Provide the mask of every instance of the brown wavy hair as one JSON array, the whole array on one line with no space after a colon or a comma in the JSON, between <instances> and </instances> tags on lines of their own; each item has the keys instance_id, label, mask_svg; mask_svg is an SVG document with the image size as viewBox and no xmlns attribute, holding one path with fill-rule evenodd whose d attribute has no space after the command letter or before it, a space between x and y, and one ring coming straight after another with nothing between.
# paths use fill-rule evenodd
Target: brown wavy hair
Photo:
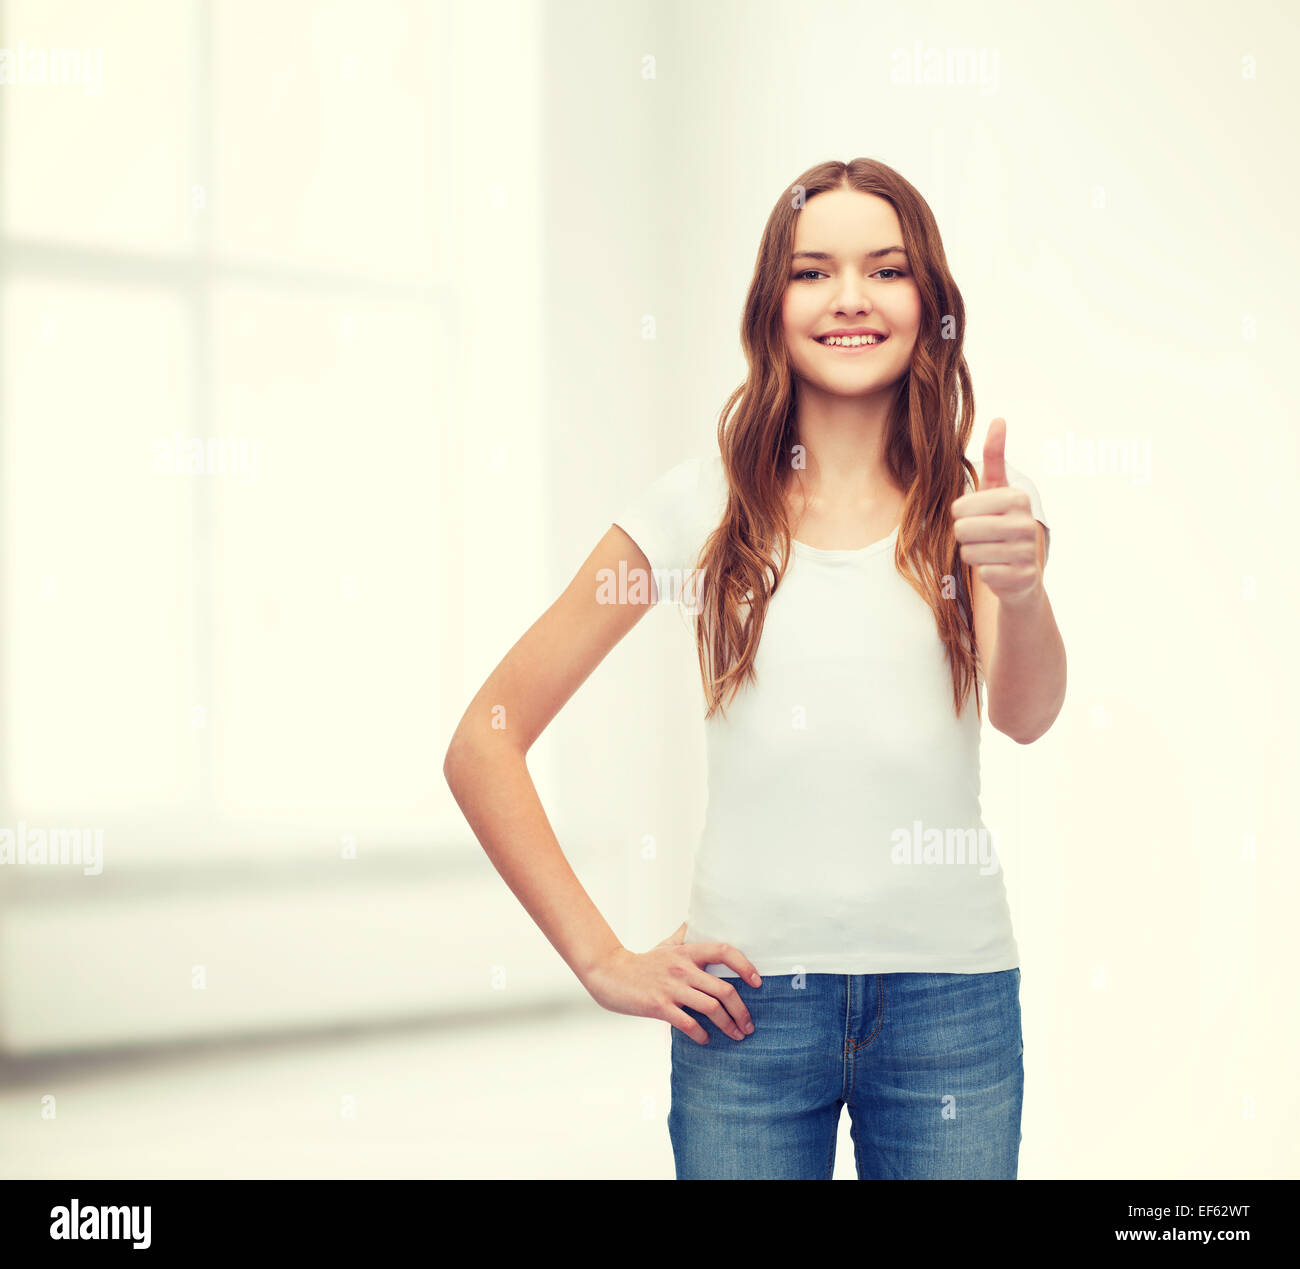
<instances>
[{"instance_id":1,"label":"brown wavy hair","mask_svg":"<svg viewBox=\"0 0 1300 1269\"><path fill-rule=\"evenodd\" d=\"M770 599L788 571L792 538L783 491L787 458L797 443L795 382L784 335L783 306L800 207L822 192L846 187L885 199L894 207L921 304L921 322L908 371L897 383L888 416L885 452L888 468L906 496L894 553L895 566L931 607L950 662L955 712L959 718L973 686L977 715L981 714L969 566L961 561L948 505L976 484L973 464L963 456L972 430L975 403L963 351L964 305L948 267L936 221L922 195L898 173L878 161L825 162L808 169L775 204L765 226L741 322L741 341L749 369L745 381L730 395L718 418L718 442L729 488L725 517L701 549L696 638L709 718L746 683L756 682L754 662Z\"/></svg>"}]
</instances>

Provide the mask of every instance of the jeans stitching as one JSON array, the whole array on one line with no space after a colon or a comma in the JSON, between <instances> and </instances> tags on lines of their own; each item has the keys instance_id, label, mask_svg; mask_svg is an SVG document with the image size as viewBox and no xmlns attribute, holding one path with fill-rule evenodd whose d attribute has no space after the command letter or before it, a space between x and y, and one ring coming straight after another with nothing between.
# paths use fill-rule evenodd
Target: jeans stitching
<instances>
[{"instance_id":1,"label":"jeans stitching","mask_svg":"<svg viewBox=\"0 0 1300 1269\"><path fill-rule=\"evenodd\" d=\"M841 1100L852 1105L852 1080L850 1072L853 1050L850 1044L849 1030L851 1013L852 979L851 975L845 975L846 999L845 1022L845 1036L842 1067L843 1071L843 1080Z\"/></svg>"},{"instance_id":2,"label":"jeans stitching","mask_svg":"<svg viewBox=\"0 0 1300 1269\"><path fill-rule=\"evenodd\" d=\"M869 1037L853 1047L849 1052L854 1053L873 1042L879 1036L883 1023L883 975L876 976L877 988L877 1016L874 1030Z\"/></svg>"}]
</instances>

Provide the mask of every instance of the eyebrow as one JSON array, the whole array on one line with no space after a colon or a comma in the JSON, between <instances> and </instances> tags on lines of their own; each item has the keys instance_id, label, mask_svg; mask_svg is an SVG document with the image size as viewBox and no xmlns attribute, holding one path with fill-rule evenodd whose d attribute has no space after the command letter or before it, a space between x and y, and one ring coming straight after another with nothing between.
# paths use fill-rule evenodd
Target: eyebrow
<instances>
[{"instance_id":1,"label":"eyebrow","mask_svg":"<svg viewBox=\"0 0 1300 1269\"><path fill-rule=\"evenodd\" d=\"M892 246L864 253L864 258L872 259L900 253L906 260L908 253L900 246ZM802 251L793 253L792 259L806 258L824 261L833 261L835 257L830 253L815 251Z\"/></svg>"}]
</instances>

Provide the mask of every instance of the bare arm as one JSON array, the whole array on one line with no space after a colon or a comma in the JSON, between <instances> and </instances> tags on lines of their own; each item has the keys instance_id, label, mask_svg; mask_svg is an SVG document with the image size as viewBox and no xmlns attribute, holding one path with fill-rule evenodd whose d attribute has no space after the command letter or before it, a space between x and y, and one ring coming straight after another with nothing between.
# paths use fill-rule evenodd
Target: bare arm
<instances>
[{"instance_id":1,"label":"bare arm","mask_svg":"<svg viewBox=\"0 0 1300 1269\"><path fill-rule=\"evenodd\" d=\"M1060 712L1066 693L1067 665L1064 644L1045 591L1043 578L1047 548L1046 527L1034 518L1031 496L1024 488L1009 487L1005 459L1006 421L999 417L992 420L984 443L981 487L956 499L950 506L962 561L971 565L973 617L978 655L985 670L990 724L1022 745L1032 743L1048 730Z\"/></svg>"},{"instance_id":2,"label":"bare arm","mask_svg":"<svg viewBox=\"0 0 1300 1269\"><path fill-rule=\"evenodd\" d=\"M661 1017L705 1043L708 1035L678 1007L684 1003L709 1015L740 1038L718 999L742 1027L750 1018L733 987L701 969L703 963L724 963L749 979L755 968L739 952L722 944L683 945L670 939L650 953L638 955L625 949L573 872L551 827L526 766L526 753L548 724L617 643L652 607L648 602L600 602L601 570L617 572L625 560L630 583L637 569L649 571L649 563L636 543L620 528L612 525L560 596L509 651L472 700L453 735L442 769L453 795L494 866L564 961L598 1002L616 1011Z\"/></svg>"},{"instance_id":3,"label":"bare arm","mask_svg":"<svg viewBox=\"0 0 1300 1269\"><path fill-rule=\"evenodd\" d=\"M550 824L526 766L526 754L542 731L617 643L644 615L650 604L597 602L599 572L627 559L629 568L649 568L644 556L622 529L611 527L560 596L509 651L470 703L452 738L442 769L455 799L494 866L569 967L582 980L599 959L622 945L570 867Z\"/></svg>"},{"instance_id":4,"label":"bare arm","mask_svg":"<svg viewBox=\"0 0 1300 1269\"><path fill-rule=\"evenodd\" d=\"M1036 523L1035 551L1040 580L1032 590L1013 599L999 599L972 569L974 618L977 631L977 644L985 664L989 723L1022 745L1034 742L1052 726L1064 703L1067 674L1066 650L1040 576L1046 564L1045 527Z\"/></svg>"}]
</instances>

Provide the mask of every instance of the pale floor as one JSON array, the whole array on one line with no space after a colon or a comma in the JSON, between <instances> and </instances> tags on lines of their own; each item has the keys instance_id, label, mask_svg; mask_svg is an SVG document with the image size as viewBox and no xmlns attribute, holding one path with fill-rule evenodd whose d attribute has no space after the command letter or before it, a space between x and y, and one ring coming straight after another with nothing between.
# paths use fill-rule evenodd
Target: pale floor
<instances>
[{"instance_id":1,"label":"pale floor","mask_svg":"<svg viewBox=\"0 0 1300 1269\"><path fill-rule=\"evenodd\" d=\"M452 1027L425 1026L279 1042L256 1041L157 1057L68 1059L5 1072L0 1088L0 1176L7 1178L562 1178L673 1179L673 1161L666 1123L669 1101L669 1029L666 1023L615 1015L587 1006L520 1019L466 1022ZM837 1149L836 1179L855 1179L847 1113ZM42 1098L55 1097L55 1118L41 1118Z\"/></svg>"}]
</instances>

